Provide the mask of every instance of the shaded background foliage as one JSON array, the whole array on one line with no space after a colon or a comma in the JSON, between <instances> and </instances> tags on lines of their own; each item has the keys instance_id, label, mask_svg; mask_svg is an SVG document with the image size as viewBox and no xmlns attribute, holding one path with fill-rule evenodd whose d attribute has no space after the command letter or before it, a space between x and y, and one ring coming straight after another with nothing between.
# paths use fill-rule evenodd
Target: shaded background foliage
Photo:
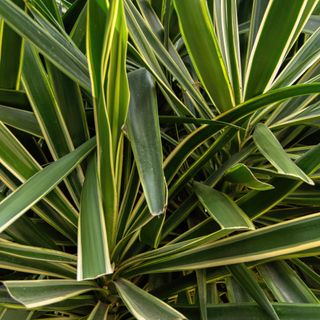
<instances>
[{"instance_id":1,"label":"shaded background foliage","mask_svg":"<svg viewBox=\"0 0 320 320\"><path fill-rule=\"evenodd\" d=\"M319 178L320 160L319 128L320 110L319 98L320 12L319 1L261 0L74 0L0 0L0 262L2 284L0 291L1 319L303 319L320 318L319 236L320 224Z\"/></svg>"}]
</instances>

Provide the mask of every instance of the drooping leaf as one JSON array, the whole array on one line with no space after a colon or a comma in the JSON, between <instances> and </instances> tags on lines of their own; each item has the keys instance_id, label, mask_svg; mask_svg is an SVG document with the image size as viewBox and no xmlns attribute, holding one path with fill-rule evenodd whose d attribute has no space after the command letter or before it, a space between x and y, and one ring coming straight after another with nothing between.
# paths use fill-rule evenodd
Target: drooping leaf
<instances>
[{"instance_id":1,"label":"drooping leaf","mask_svg":"<svg viewBox=\"0 0 320 320\"><path fill-rule=\"evenodd\" d=\"M257 179L249 168L245 165L241 163L240 163L236 165L227 170L225 174L225 179L230 182L240 184L245 186L251 189L260 190L264 190L273 189L273 186L267 183L261 181Z\"/></svg>"},{"instance_id":2,"label":"drooping leaf","mask_svg":"<svg viewBox=\"0 0 320 320\"><path fill-rule=\"evenodd\" d=\"M150 212L153 215L164 214L167 204L167 187L165 181L163 170L163 160L161 145L159 121L158 120L158 110L154 81L149 73L144 69L140 69L129 74L130 94L130 101L128 117L126 124L129 139L131 144L143 189Z\"/></svg>"}]
</instances>

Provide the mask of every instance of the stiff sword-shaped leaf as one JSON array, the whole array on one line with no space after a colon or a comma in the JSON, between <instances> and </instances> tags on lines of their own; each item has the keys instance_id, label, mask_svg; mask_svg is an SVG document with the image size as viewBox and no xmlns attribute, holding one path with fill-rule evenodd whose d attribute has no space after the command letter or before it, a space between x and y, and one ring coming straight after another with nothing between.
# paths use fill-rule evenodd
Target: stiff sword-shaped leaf
<instances>
[{"instance_id":1,"label":"stiff sword-shaped leaf","mask_svg":"<svg viewBox=\"0 0 320 320\"><path fill-rule=\"evenodd\" d=\"M316 83L311 84L298 85L274 90L246 101L234 108L216 117L215 120L226 122L234 122L247 116L267 105L287 99L295 96L306 95L320 92L320 84ZM184 161L196 148L217 132L221 130L222 126L205 126L205 125L195 130L183 139L165 160L166 174L167 179L169 182L180 167Z\"/></svg>"},{"instance_id":2,"label":"stiff sword-shaped leaf","mask_svg":"<svg viewBox=\"0 0 320 320\"><path fill-rule=\"evenodd\" d=\"M198 289L198 296L200 308L201 320L208 320L207 309L207 294L208 296L207 290L206 273L206 269L202 269L204 270L196 270L197 283Z\"/></svg>"},{"instance_id":3,"label":"stiff sword-shaped leaf","mask_svg":"<svg viewBox=\"0 0 320 320\"><path fill-rule=\"evenodd\" d=\"M269 2L260 26L249 58L245 76L244 91L245 99L255 96L264 92L269 89L271 84L280 68L284 58L293 42L296 39L303 27L302 21L306 22L308 16L311 15L313 9L318 0L303 1L287 2L274 0Z\"/></svg>"},{"instance_id":4,"label":"stiff sword-shaped leaf","mask_svg":"<svg viewBox=\"0 0 320 320\"><path fill-rule=\"evenodd\" d=\"M124 66L126 42L126 30L123 24L123 14L122 1L117 0L112 2L111 5L94 0L88 3L87 12L87 49L95 110L94 114L97 134L97 150L98 176L100 182L110 251L112 249L116 238L118 202L117 188L118 176L121 171L121 167L120 156L122 148L120 140L119 153L117 149L122 122L126 117L128 90ZM116 81L109 81L108 76L109 72L117 77Z\"/></svg>"},{"instance_id":5,"label":"stiff sword-shaped leaf","mask_svg":"<svg viewBox=\"0 0 320 320\"><path fill-rule=\"evenodd\" d=\"M127 40L128 36L127 32L126 23L122 1L120 1L118 7L113 36L110 35L109 41L113 41L106 45L104 60L108 62L105 67L107 72L105 80L107 89L106 96L106 102L111 126L113 149L115 153L114 156L116 156L120 138L122 126L124 125L127 116L129 103L129 90L128 81L126 73L126 62Z\"/></svg>"},{"instance_id":6,"label":"stiff sword-shaped leaf","mask_svg":"<svg viewBox=\"0 0 320 320\"><path fill-rule=\"evenodd\" d=\"M254 42L257 36L260 25L264 15L269 2L269 0L254 0L253 3L251 17L249 25L249 31L247 49L247 55L246 59L248 60L250 56Z\"/></svg>"},{"instance_id":7,"label":"stiff sword-shaped leaf","mask_svg":"<svg viewBox=\"0 0 320 320\"><path fill-rule=\"evenodd\" d=\"M94 155L91 159L88 165L86 176L81 196L80 211L78 234L78 280L84 280L93 279L103 275L112 273L113 269L111 265L108 247L105 219L103 210L100 186L98 180L96 166L96 158Z\"/></svg>"},{"instance_id":8,"label":"stiff sword-shaped leaf","mask_svg":"<svg viewBox=\"0 0 320 320\"><path fill-rule=\"evenodd\" d=\"M277 257L288 254L318 247L320 243L318 235L318 229L320 225L320 214L318 213L277 224L217 241L213 243L206 244L181 252L170 254L169 244L166 249L169 252L160 258L161 248L144 255L145 262L141 263L139 266L131 267L123 271L122 276L129 276L148 273L160 273L166 271L190 270L199 269L260 260ZM147 256L152 254L154 256L148 261ZM139 254L134 258L139 262Z\"/></svg>"},{"instance_id":9,"label":"stiff sword-shaped leaf","mask_svg":"<svg viewBox=\"0 0 320 320\"><path fill-rule=\"evenodd\" d=\"M138 320L155 319L169 320L173 320L186 319L183 315L167 304L159 299L153 296L144 290L141 289L126 279L121 278L114 282L114 283L121 298L128 309Z\"/></svg>"},{"instance_id":10,"label":"stiff sword-shaped leaf","mask_svg":"<svg viewBox=\"0 0 320 320\"><path fill-rule=\"evenodd\" d=\"M8 106L30 111L31 109L28 99L25 93L26 92L16 90L0 89L0 104L6 106Z\"/></svg>"},{"instance_id":11,"label":"stiff sword-shaped leaf","mask_svg":"<svg viewBox=\"0 0 320 320\"><path fill-rule=\"evenodd\" d=\"M272 85L272 89L290 85L300 78L303 73L315 63L319 61L320 57L320 28L318 28L315 33L311 36L294 56L282 71L277 77Z\"/></svg>"},{"instance_id":12,"label":"stiff sword-shaped leaf","mask_svg":"<svg viewBox=\"0 0 320 320\"><path fill-rule=\"evenodd\" d=\"M109 308L110 308L110 304L108 305L100 301L99 301L91 312L87 320L107 320Z\"/></svg>"},{"instance_id":13,"label":"stiff sword-shaped leaf","mask_svg":"<svg viewBox=\"0 0 320 320\"><path fill-rule=\"evenodd\" d=\"M129 112L126 124L128 135L135 159L144 193L151 215L158 215L165 212L167 204L167 187L165 181L163 169L163 160L161 144L159 120L158 119L158 108L155 87L155 83L150 74L144 69L140 69L129 74L130 98Z\"/></svg>"},{"instance_id":14,"label":"stiff sword-shaped leaf","mask_svg":"<svg viewBox=\"0 0 320 320\"><path fill-rule=\"evenodd\" d=\"M2 310L1 311L0 316L0 320L8 320L15 319L24 320L28 320L32 319L32 317L35 311L31 311L15 309L5 308Z\"/></svg>"},{"instance_id":15,"label":"stiff sword-shaped leaf","mask_svg":"<svg viewBox=\"0 0 320 320\"><path fill-rule=\"evenodd\" d=\"M0 14L5 21L19 34L33 43L45 56L49 58L51 62L57 66L60 70L68 75L83 87L88 90L90 90L90 81L85 56L73 46L70 45L70 39L63 38L60 33L56 30L56 36L51 35L49 32L40 26L34 21L24 12L9 0L3 0L0 4Z\"/></svg>"},{"instance_id":16,"label":"stiff sword-shaped leaf","mask_svg":"<svg viewBox=\"0 0 320 320\"><path fill-rule=\"evenodd\" d=\"M197 72L198 76L206 90L212 101L220 112L226 111L233 107L234 103L234 99L232 89L216 37L207 4L206 0L175 0L174 3L179 20L180 28L189 53Z\"/></svg>"},{"instance_id":17,"label":"stiff sword-shaped leaf","mask_svg":"<svg viewBox=\"0 0 320 320\"><path fill-rule=\"evenodd\" d=\"M217 32L217 36L226 67L227 67L229 77L231 81L235 98L235 104L242 102L242 77L240 53L240 49L238 29L237 2L236 0L219 0L214 2L214 21Z\"/></svg>"},{"instance_id":18,"label":"stiff sword-shaped leaf","mask_svg":"<svg viewBox=\"0 0 320 320\"><path fill-rule=\"evenodd\" d=\"M13 30L6 24L4 20L0 18L0 88L15 89L19 89L21 69L22 63L23 41L21 37ZM24 0L14 0L13 2L21 8L24 8Z\"/></svg>"},{"instance_id":19,"label":"stiff sword-shaped leaf","mask_svg":"<svg viewBox=\"0 0 320 320\"><path fill-rule=\"evenodd\" d=\"M256 126L253 136L254 141L259 150L278 171L280 173L300 179L305 182L311 185L314 185L314 182L291 160L277 139L268 127L261 123Z\"/></svg>"},{"instance_id":20,"label":"stiff sword-shaped leaf","mask_svg":"<svg viewBox=\"0 0 320 320\"><path fill-rule=\"evenodd\" d=\"M49 249L41 247L29 246L23 245L9 241L4 240L0 240L0 251L3 252L21 257L22 258L35 260L42 261L54 262L59 263L65 263L76 264L76 256L61 251Z\"/></svg>"},{"instance_id":21,"label":"stiff sword-shaped leaf","mask_svg":"<svg viewBox=\"0 0 320 320\"><path fill-rule=\"evenodd\" d=\"M54 159L57 160L74 149L72 141L63 118L59 107L53 93L46 74L39 56L35 50L29 43L25 43L24 62L22 76L24 86L46 142L51 153ZM71 195L76 204L79 204L80 191L81 187L79 179L74 171L66 181L66 184Z\"/></svg>"},{"instance_id":22,"label":"stiff sword-shaped leaf","mask_svg":"<svg viewBox=\"0 0 320 320\"><path fill-rule=\"evenodd\" d=\"M223 304L214 304L208 305L208 315L209 319L220 320L245 320L249 319L270 320L270 316L263 311L256 303L242 303L230 304L227 303ZM319 318L320 308L319 304L294 304L272 303L273 307L279 315L281 320L289 320L296 319L313 320ZM176 308L185 314L190 320L194 320L198 319L198 306L188 305L180 305Z\"/></svg>"},{"instance_id":23,"label":"stiff sword-shaped leaf","mask_svg":"<svg viewBox=\"0 0 320 320\"><path fill-rule=\"evenodd\" d=\"M23 281L7 281L3 282L11 297L28 308L34 308L44 306L62 301L67 299L92 290L97 290L97 288L93 282L86 281L80 282L73 280L27 280Z\"/></svg>"},{"instance_id":24,"label":"stiff sword-shaped leaf","mask_svg":"<svg viewBox=\"0 0 320 320\"><path fill-rule=\"evenodd\" d=\"M238 264L234 265L227 266L233 276L246 291L260 306L270 317L270 319L279 320L279 318L276 312L262 289L253 275L251 270L247 269L246 264Z\"/></svg>"},{"instance_id":25,"label":"stiff sword-shaped leaf","mask_svg":"<svg viewBox=\"0 0 320 320\"><path fill-rule=\"evenodd\" d=\"M24 182L41 170L41 166L36 161L24 147L8 129L0 121L0 158L2 163L19 181ZM77 225L77 212L73 206L58 188L46 196L44 200L50 204L61 216L65 220L64 225L68 229L70 230L70 222L75 228ZM58 219L55 214L51 214L52 209L47 207L44 211L40 210L43 213L49 218L51 224L59 221L59 226L62 219ZM12 182L7 185L13 190L18 187L19 183L15 182ZM43 209L46 205L44 204L39 204ZM1 169L2 177L4 172Z\"/></svg>"},{"instance_id":26,"label":"stiff sword-shaped leaf","mask_svg":"<svg viewBox=\"0 0 320 320\"><path fill-rule=\"evenodd\" d=\"M18 189L3 200L0 204L0 231L4 230L37 202L52 190L90 153L95 146L96 142L94 138L85 143L69 154L68 154L45 168L34 175L22 185Z\"/></svg>"},{"instance_id":27,"label":"stiff sword-shaped leaf","mask_svg":"<svg viewBox=\"0 0 320 320\"><path fill-rule=\"evenodd\" d=\"M0 121L7 125L30 134L34 135L38 137L43 137L42 133L35 116L33 112L28 111L10 107L0 105Z\"/></svg>"},{"instance_id":28,"label":"stiff sword-shaped leaf","mask_svg":"<svg viewBox=\"0 0 320 320\"><path fill-rule=\"evenodd\" d=\"M126 1L126 6L128 17L128 25L130 32L137 43L140 51L149 64L151 63L152 67L151 71L156 67L158 74L167 85L168 81L163 77L163 73L154 55L158 57L159 60L165 67L183 86L193 98L197 102L194 105L202 116L206 117L212 117L212 112L198 91L194 86L193 80L188 73L184 72L186 68L185 66L181 67L182 63L179 58L170 55L170 53L160 41L155 33L150 30L138 11L130 1ZM155 16L152 20L156 20ZM141 6L142 2L138 5ZM148 48L151 47L152 51Z\"/></svg>"},{"instance_id":29,"label":"stiff sword-shaped leaf","mask_svg":"<svg viewBox=\"0 0 320 320\"><path fill-rule=\"evenodd\" d=\"M316 297L308 287L293 269L284 261L277 261L258 266L258 270L261 275L269 288L273 294L279 302L298 303L318 303L318 299Z\"/></svg>"},{"instance_id":30,"label":"stiff sword-shaped leaf","mask_svg":"<svg viewBox=\"0 0 320 320\"><path fill-rule=\"evenodd\" d=\"M38 260L32 259L25 257L20 256L12 253L0 252L0 268L10 270L26 273L37 274L56 277L61 278L66 278L68 279L76 277L76 268L69 265L68 264L53 262L45 260Z\"/></svg>"}]
</instances>

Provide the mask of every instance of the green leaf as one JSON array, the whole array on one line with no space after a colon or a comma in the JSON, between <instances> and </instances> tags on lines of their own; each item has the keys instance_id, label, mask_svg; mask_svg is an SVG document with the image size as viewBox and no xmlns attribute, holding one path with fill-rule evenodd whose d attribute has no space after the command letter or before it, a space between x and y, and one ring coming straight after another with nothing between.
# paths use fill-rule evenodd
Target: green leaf
<instances>
[{"instance_id":1,"label":"green leaf","mask_svg":"<svg viewBox=\"0 0 320 320\"><path fill-rule=\"evenodd\" d=\"M38 201L57 186L57 184L75 168L92 150L95 146L95 139L92 139L79 147L75 150L45 168L34 175L15 191L3 200L0 204L0 228L1 232L4 230L30 208Z\"/></svg>"},{"instance_id":2,"label":"green leaf","mask_svg":"<svg viewBox=\"0 0 320 320\"><path fill-rule=\"evenodd\" d=\"M249 31L247 49L247 55L246 59L248 60L250 56L254 42L257 36L258 32L260 26L268 5L269 1L270 0L254 0L252 9L251 18L249 22Z\"/></svg>"},{"instance_id":3,"label":"green leaf","mask_svg":"<svg viewBox=\"0 0 320 320\"><path fill-rule=\"evenodd\" d=\"M28 99L25 93L26 92L14 90L0 89L0 103L1 105L13 107L25 110L31 110Z\"/></svg>"},{"instance_id":4,"label":"green leaf","mask_svg":"<svg viewBox=\"0 0 320 320\"><path fill-rule=\"evenodd\" d=\"M318 101L316 104L310 105L304 109L295 113L292 113L288 116L278 121L274 124L269 127L274 128L276 128L275 129L292 126L301 124L316 123L320 118L320 104Z\"/></svg>"},{"instance_id":5,"label":"green leaf","mask_svg":"<svg viewBox=\"0 0 320 320\"><path fill-rule=\"evenodd\" d=\"M10 254L23 258L35 260L52 262L61 263L67 263L76 264L76 256L60 251L39 247L27 246L8 241L4 240L0 240L0 251L5 253Z\"/></svg>"},{"instance_id":6,"label":"green leaf","mask_svg":"<svg viewBox=\"0 0 320 320\"><path fill-rule=\"evenodd\" d=\"M56 303L89 291L98 289L94 284L94 283L86 281L80 282L73 280L26 280L22 281L4 281L3 283L12 298L24 305L27 308L34 308L44 306L49 304Z\"/></svg>"},{"instance_id":7,"label":"green leaf","mask_svg":"<svg viewBox=\"0 0 320 320\"><path fill-rule=\"evenodd\" d=\"M236 0L219 0L214 2L214 21L217 32L217 36L226 67L232 84L236 104L242 102L242 75L240 53L240 49L238 29L237 2Z\"/></svg>"},{"instance_id":8,"label":"green leaf","mask_svg":"<svg viewBox=\"0 0 320 320\"><path fill-rule=\"evenodd\" d=\"M193 103L194 106L203 117L212 117L212 112L197 89L195 88L193 80L180 58L173 45L171 47L169 42L169 49L165 48L158 38L156 34L151 30L142 18L137 10L131 2L132 1L125 1L126 7L128 25L130 33L134 40L143 58L146 62L146 65L151 67L149 71L152 72L157 79L173 97L175 101L177 99L166 79L156 58L156 56L163 65L183 86L197 103ZM149 23L156 24L157 28L161 28L161 24L157 23L157 17L151 16L153 17L149 17ZM148 15L150 15L147 4L139 3L139 7L143 10L145 17L148 9Z\"/></svg>"},{"instance_id":9,"label":"green leaf","mask_svg":"<svg viewBox=\"0 0 320 320\"><path fill-rule=\"evenodd\" d=\"M194 190L198 198L207 211L214 220L220 224L221 228L236 230L249 230L247 229L255 230L254 226L250 220L246 215L236 204L236 203L225 194L218 191L210 187L198 182L194 182Z\"/></svg>"},{"instance_id":10,"label":"green leaf","mask_svg":"<svg viewBox=\"0 0 320 320\"><path fill-rule=\"evenodd\" d=\"M13 253L0 252L0 267L7 270L18 271L24 273L38 274L48 276L71 279L76 277L76 269L69 265L61 263L46 261L48 260L43 260L31 259L27 257L17 255Z\"/></svg>"},{"instance_id":11,"label":"green leaf","mask_svg":"<svg viewBox=\"0 0 320 320\"><path fill-rule=\"evenodd\" d=\"M85 111L79 86L74 81L69 78L58 69L54 65L47 61L46 65L47 67L49 77L48 79L52 88L54 91L57 104L67 130L67 135L69 135L72 141L73 146L77 147L86 141L89 137L88 127L86 119Z\"/></svg>"},{"instance_id":12,"label":"green leaf","mask_svg":"<svg viewBox=\"0 0 320 320\"><path fill-rule=\"evenodd\" d=\"M106 84L107 82L106 102L111 126L114 155L118 152L118 149L121 131L127 117L129 102L129 89L126 71L126 63L127 41L128 36L127 32L126 23L122 1L119 1L119 6L116 18L114 34L110 41L112 40L112 44L109 44L110 48L110 56L107 68L107 75Z\"/></svg>"},{"instance_id":13,"label":"green leaf","mask_svg":"<svg viewBox=\"0 0 320 320\"><path fill-rule=\"evenodd\" d=\"M291 160L277 139L268 127L261 123L256 126L253 136L254 141L259 150L264 156L278 171L280 173L300 179L305 182L311 185L314 185L314 182Z\"/></svg>"},{"instance_id":14,"label":"green leaf","mask_svg":"<svg viewBox=\"0 0 320 320\"><path fill-rule=\"evenodd\" d=\"M226 111L233 107L234 103L234 99L232 89L218 44L207 5L206 0L175 0L174 3L179 20L180 29L192 60L199 78L201 81L212 101L220 112Z\"/></svg>"},{"instance_id":15,"label":"green leaf","mask_svg":"<svg viewBox=\"0 0 320 320\"><path fill-rule=\"evenodd\" d=\"M114 282L114 283L120 296L128 309L136 319L141 320L148 319L175 320L182 319L186 319L183 315L164 302L141 289L126 279L121 278Z\"/></svg>"},{"instance_id":16,"label":"green leaf","mask_svg":"<svg viewBox=\"0 0 320 320\"><path fill-rule=\"evenodd\" d=\"M255 219L261 216L267 212L276 205L290 193L300 186L303 182L300 180L294 180L281 177L271 179L270 183L274 186L274 189L270 190L263 191L263 197L260 191L254 190L248 193L237 201L238 205L244 210L249 217ZM318 155L320 151L320 144L317 144L306 153L297 160L296 165L300 167L306 174L311 174L317 170L320 166L320 161Z\"/></svg>"},{"instance_id":17,"label":"green leaf","mask_svg":"<svg viewBox=\"0 0 320 320\"><path fill-rule=\"evenodd\" d=\"M36 136L39 137L43 137L41 130L35 117L33 112L22 110L16 108L8 107L0 105L0 121L8 125L17 129Z\"/></svg>"},{"instance_id":18,"label":"green leaf","mask_svg":"<svg viewBox=\"0 0 320 320\"><path fill-rule=\"evenodd\" d=\"M282 71L277 77L272 85L272 88L277 88L286 86L290 85L300 78L303 73L319 60L320 56L319 41L320 43L320 27L304 44L300 49L294 56Z\"/></svg>"},{"instance_id":19,"label":"green leaf","mask_svg":"<svg viewBox=\"0 0 320 320\"><path fill-rule=\"evenodd\" d=\"M202 269L204 270L196 270L197 283L198 291L198 296L200 308L201 320L208 320L207 309L207 292L206 273L206 269Z\"/></svg>"},{"instance_id":20,"label":"green leaf","mask_svg":"<svg viewBox=\"0 0 320 320\"><path fill-rule=\"evenodd\" d=\"M2 310L1 311L0 316L0 320L12 320L16 319L23 320L30 320L34 313L34 311L21 310L5 308Z\"/></svg>"},{"instance_id":21,"label":"green leaf","mask_svg":"<svg viewBox=\"0 0 320 320\"><path fill-rule=\"evenodd\" d=\"M319 28L320 24L320 16L318 15L311 15L303 30L306 33L312 34Z\"/></svg>"},{"instance_id":22,"label":"green leaf","mask_svg":"<svg viewBox=\"0 0 320 320\"><path fill-rule=\"evenodd\" d=\"M320 92L320 84L316 83L311 84L298 85L274 90L246 101L234 108L216 117L215 120L226 122L234 122L247 116L267 105L287 99L296 96ZM187 158L196 148L217 132L221 130L221 125L215 126L205 126L205 125L195 130L184 138L165 160L166 177L169 182L176 172Z\"/></svg>"},{"instance_id":23,"label":"green leaf","mask_svg":"<svg viewBox=\"0 0 320 320\"><path fill-rule=\"evenodd\" d=\"M235 265L227 266L233 276L245 290L260 306L270 317L271 319L280 320L276 312L262 289L259 285L254 276L251 270L248 270L245 264L239 264Z\"/></svg>"},{"instance_id":24,"label":"green leaf","mask_svg":"<svg viewBox=\"0 0 320 320\"><path fill-rule=\"evenodd\" d=\"M265 313L256 303L243 303L239 304L228 304L208 305L208 318L211 320L246 320L251 319L270 320L270 316L265 314ZM273 306L281 320L290 320L295 319L314 320L319 316L320 308L318 304L284 304L272 303ZM177 306L177 309L186 314L189 320L198 320L198 305L194 306L190 305L186 306Z\"/></svg>"},{"instance_id":25,"label":"green leaf","mask_svg":"<svg viewBox=\"0 0 320 320\"><path fill-rule=\"evenodd\" d=\"M261 265L258 266L258 270L261 275L278 302L297 303L318 303L318 299L316 297L308 287L293 269L284 261L277 261Z\"/></svg>"},{"instance_id":26,"label":"green leaf","mask_svg":"<svg viewBox=\"0 0 320 320\"><path fill-rule=\"evenodd\" d=\"M163 160L160 135L160 128L158 118L158 108L154 81L149 73L144 69L140 69L129 74L130 96L130 104L126 127L138 170L145 197L151 214L156 216L165 212L167 204L167 187L165 181L163 169Z\"/></svg>"},{"instance_id":27,"label":"green leaf","mask_svg":"<svg viewBox=\"0 0 320 320\"><path fill-rule=\"evenodd\" d=\"M87 12L87 49L93 93L95 123L97 134L97 152L98 176L101 186L101 190L103 197L103 205L106 221L106 225L110 250L112 251L116 237L118 215L119 197L118 192L120 187L119 183L120 179L121 167L122 137L120 133L121 127L126 117L128 97L128 89L125 71L126 45L127 34L124 26L123 7L122 1L112 1L110 8L107 3L103 4L99 1L94 0L88 3ZM117 75L116 79L109 81L109 74Z\"/></svg>"},{"instance_id":28,"label":"green leaf","mask_svg":"<svg viewBox=\"0 0 320 320\"><path fill-rule=\"evenodd\" d=\"M145 243L154 248L156 248L159 246L161 239L161 235L162 227L163 227L166 215L164 214L162 215L158 215L157 218L154 218L144 226L141 228L139 236L141 242Z\"/></svg>"},{"instance_id":29,"label":"green leaf","mask_svg":"<svg viewBox=\"0 0 320 320\"><path fill-rule=\"evenodd\" d=\"M108 315L109 307L110 309L110 304L108 305L99 301L91 312L87 320L98 320L107 319Z\"/></svg>"},{"instance_id":30,"label":"green leaf","mask_svg":"<svg viewBox=\"0 0 320 320\"><path fill-rule=\"evenodd\" d=\"M291 261L300 269L302 273L306 275L308 279L310 279L316 283L319 284L320 282L320 275L316 272L314 270L301 260L299 259L292 259Z\"/></svg>"},{"instance_id":31,"label":"green leaf","mask_svg":"<svg viewBox=\"0 0 320 320\"><path fill-rule=\"evenodd\" d=\"M23 70L22 74L23 84L26 91L34 112L53 158L56 160L60 158L74 149L72 141L61 113L61 111L54 96L46 74L39 56L35 50L27 42L25 46ZM80 180L74 171L66 181L67 186L74 201L78 204L80 195Z\"/></svg>"},{"instance_id":32,"label":"green leaf","mask_svg":"<svg viewBox=\"0 0 320 320\"><path fill-rule=\"evenodd\" d=\"M38 172L41 168L41 167L9 130L0 121L0 155L1 161L5 167L17 177L19 181L24 182ZM56 189L47 195L44 199L51 206L60 214L61 218L49 207L44 204L38 203L36 210L41 216L52 225L59 228L60 231L65 230L65 234L71 236L74 234L74 229L72 233L72 224L75 228L77 224L77 212L68 200L59 189ZM18 183L14 182L14 183L10 182L8 185L13 191L18 187ZM63 222L62 224L61 217L63 217ZM0 171L4 174L3 170Z\"/></svg>"},{"instance_id":33,"label":"green leaf","mask_svg":"<svg viewBox=\"0 0 320 320\"><path fill-rule=\"evenodd\" d=\"M260 190L267 190L275 188L271 185L267 183L261 181L257 179L249 168L245 165L241 163L240 163L233 166L225 172L225 178L228 182L240 184L245 186L251 189Z\"/></svg>"},{"instance_id":34,"label":"green leaf","mask_svg":"<svg viewBox=\"0 0 320 320\"><path fill-rule=\"evenodd\" d=\"M0 14L5 21L20 35L34 44L52 63L86 89L90 91L90 84L85 56L73 45L70 39L66 39L57 31L53 28L49 31L42 27L34 21L28 15L9 0L3 0L0 4Z\"/></svg>"},{"instance_id":35,"label":"green leaf","mask_svg":"<svg viewBox=\"0 0 320 320\"><path fill-rule=\"evenodd\" d=\"M122 276L151 273L155 273L172 271L201 269L210 267L223 266L233 264L278 257L283 255L313 248L319 246L318 230L320 223L320 214L314 214L281 223L238 235L211 243L206 244L177 253L171 254L169 245L165 246L167 253L160 256L161 248L151 251L147 254L141 256L143 262L138 266L129 268L122 273ZM135 255L135 261L139 261L139 255ZM148 262L148 255L151 257ZM173 246L179 245L175 243Z\"/></svg>"},{"instance_id":36,"label":"green leaf","mask_svg":"<svg viewBox=\"0 0 320 320\"><path fill-rule=\"evenodd\" d=\"M22 63L23 43L22 38L17 34L1 19L0 24L0 58L1 56L0 65L0 88L13 89L19 89L21 68ZM23 9L25 4L23 0L15 0L11 2Z\"/></svg>"},{"instance_id":37,"label":"green leaf","mask_svg":"<svg viewBox=\"0 0 320 320\"><path fill-rule=\"evenodd\" d=\"M254 300L242 286L232 277L228 277L226 280L227 291L228 299L229 303L232 303L253 302Z\"/></svg>"},{"instance_id":38,"label":"green leaf","mask_svg":"<svg viewBox=\"0 0 320 320\"><path fill-rule=\"evenodd\" d=\"M245 99L255 96L264 92L269 89L271 84L280 68L282 63L292 44L299 34L311 13L317 2L312 0L308 2L298 1L292 3L280 1L270 1L267 7L252 48L249 59L245 76Z\"/></svg>"},{"instance_id":39,"label":"green leaf","mask_svg":"<svg viewBox=\"0 0 320 320\"><path fill-rule=\"evenodd\" d=\"M80 207L80 213L78 230L78 280L85 280L97 278L105 274L109 274L113 272L113 268L111 265L108 246L105 221L102 203L102 197L97 175L96 164L96 158L94 155L91 159L88 165L85 182L82 191Z\"/></svg>"}]
</instances>

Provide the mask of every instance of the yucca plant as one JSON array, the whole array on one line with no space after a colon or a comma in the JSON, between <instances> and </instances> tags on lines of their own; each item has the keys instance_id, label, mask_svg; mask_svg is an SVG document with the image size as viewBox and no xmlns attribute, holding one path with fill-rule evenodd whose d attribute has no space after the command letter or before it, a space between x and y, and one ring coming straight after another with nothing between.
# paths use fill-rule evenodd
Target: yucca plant
<instances>
[{"instance_id":1,"label":"yucca plant","mask_svg":"<svg viewBox=\"0 0 320 320\"><path fill-rule=\"evenodd\" d=\"M1 278L0 300L2 320L59 319L115 320L134 319L158 320L183 319L320 319L320 269L320 192L320 100L320 7L316 0L0 0L0 200L0 256Z\"/></svg>"}]
</instances>

